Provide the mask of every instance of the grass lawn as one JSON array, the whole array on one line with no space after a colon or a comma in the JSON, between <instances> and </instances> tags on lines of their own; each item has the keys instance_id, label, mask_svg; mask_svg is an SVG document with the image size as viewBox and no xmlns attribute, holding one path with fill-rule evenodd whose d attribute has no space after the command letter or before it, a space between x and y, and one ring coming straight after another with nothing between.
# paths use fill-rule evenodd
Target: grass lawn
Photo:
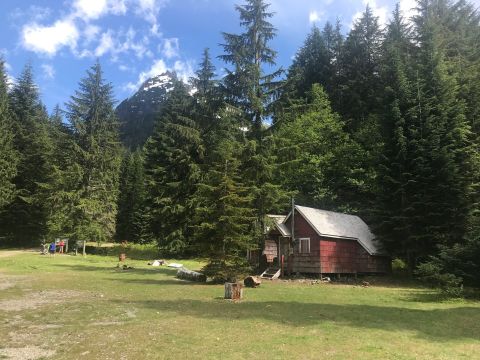
<instances>
[{"instance_id":1,"label":"grass lawn","mask_svg":"<svg viewBox=\"0 0 480 360\"><path fill-rule=\"evenodd\" d=\"M0 359L275 359L480 359L480 302L460 300L441 301L435 292L415 286L374 285L366 288L358 286L264 281L258 289L245 289L243 302L235 303L223 300L223 285L194 284L177 280L173 269L148 267L145 261L126 261L136 269L126 271L116 270L117 259L113 257L91 256L57 256L52 258L31 252L14 252L0 251ZM198 269L202 264L194 261L180 261L191 269Z\"/></svg>"}]
</instances>

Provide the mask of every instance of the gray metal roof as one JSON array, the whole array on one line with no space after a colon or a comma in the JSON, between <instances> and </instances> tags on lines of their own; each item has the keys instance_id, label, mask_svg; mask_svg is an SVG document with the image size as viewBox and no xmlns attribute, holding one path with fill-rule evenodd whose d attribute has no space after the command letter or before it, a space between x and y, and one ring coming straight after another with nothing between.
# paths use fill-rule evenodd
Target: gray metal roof
<instances>
[{"instance_id":1,"label":"gray metal roof","mask_svg":"<svg viewBox=\"0 0 480 360\"><path fill-rule=\"evenodd\" d=\"M275 228L279 231L282 236L291 236L290 229L284 224L284 220L285 222L287 216L283 215L274 215L268 214L270 215L266 215L273 220L274 220L275 224ZM268 231L270 229L267 229L267 233Z\"/></svg>"},{"instance_id":2,"label":"gray metal roof","mask_svg":"<svg viewBox=\"0 0 480 360\"><path fill-rule=\"evenodd\" d=\"M295 208L320 236L357 240L370 255L386 255L380 245L366 223L358 216L345 214L296 205ZM284 223L290 215L290 214L284 219Z\"/></svg>"}]
</instances>

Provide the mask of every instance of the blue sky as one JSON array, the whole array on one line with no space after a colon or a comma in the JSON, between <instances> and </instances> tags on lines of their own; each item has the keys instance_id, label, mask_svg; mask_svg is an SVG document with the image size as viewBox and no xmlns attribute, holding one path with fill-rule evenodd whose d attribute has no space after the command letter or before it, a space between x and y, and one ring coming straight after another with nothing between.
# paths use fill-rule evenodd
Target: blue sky
<instances>
[{"instance_id":1,"label":"blue sky","mask_svg":"<svg viewBox=\"0 0 480 360\"><path fill-rule=\"evenodd\" d=\"M234 9L234 4L242 4L243 0L36 0L0 0L0 53L6 62L8 74L13 81L28 61L32 63L42 99L50 111L55 104L63 105L73 93L86 70L99 58L107 79L113 84L116 99L120 101L132 94L139 85L150 76L159 74L168 69L174 69L181 77L188 78L197 67L203 48L209 47L213 56L220 55L221 32L239 32L238 14ZM347 32L354 20L369 4L382 23L386 22L396 1L392 0L270 0L271 8L276 14L272 21L278 30L278 35L271 45L279 52L278 64L286 69L314 23L322 27L327 20L334 21L338 16ZM411 14L416 0L401 0L400 5L407 16ZM217 71L221 73L222 63L216 61ZM480 0L475 0L478 6Z\"/></svg>"}]
</instances>

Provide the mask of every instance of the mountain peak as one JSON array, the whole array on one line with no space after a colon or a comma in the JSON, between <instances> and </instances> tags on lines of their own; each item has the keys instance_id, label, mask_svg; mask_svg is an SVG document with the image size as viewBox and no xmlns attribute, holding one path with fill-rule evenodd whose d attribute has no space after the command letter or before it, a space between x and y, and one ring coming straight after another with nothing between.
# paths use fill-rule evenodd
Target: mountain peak
<instances>
[{"instance_id":1,"label":"mountain peak","mask_svg":"<svg viewBox=\"0 0 480 360\"><path fill-rule=\"evenodd\" d=\"M145 91L149 91L156 88L164 88L167 94L174 86L174 82L176 78L176 73L168 71L167 72L154 76L146 80L140 87L138 91L139 92Z\"/></svg>"}]
</instances>

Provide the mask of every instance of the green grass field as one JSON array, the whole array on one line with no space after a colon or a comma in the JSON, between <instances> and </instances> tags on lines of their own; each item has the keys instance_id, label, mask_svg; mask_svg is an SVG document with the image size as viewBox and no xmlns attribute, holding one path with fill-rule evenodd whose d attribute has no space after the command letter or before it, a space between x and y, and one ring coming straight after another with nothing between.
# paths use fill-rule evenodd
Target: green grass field
<instances>
[{"instance_id":1,"label":"green grass field","mask_svg":"<svg viewBox=\"0 0 480 360\"><path fill-rule=\"evenodd\" d=\"M58 256L52 258L31 252L0 252L0 358L25 359L287 359L480 359L480 302L461 300L442 301L434 291L420 287L393 285L384 279L371 287L290 282L264 282L258 289L245 289L243 302L235 303L223 300L223 285L194 284L177 280L173 269L148 267L145 261L126 261L136 269L126 271L116 270L117 260L113 257L89 256ZM200 269L201 263L192 261L180 261L190 269Z\"/></svg>"}]
</instances>

